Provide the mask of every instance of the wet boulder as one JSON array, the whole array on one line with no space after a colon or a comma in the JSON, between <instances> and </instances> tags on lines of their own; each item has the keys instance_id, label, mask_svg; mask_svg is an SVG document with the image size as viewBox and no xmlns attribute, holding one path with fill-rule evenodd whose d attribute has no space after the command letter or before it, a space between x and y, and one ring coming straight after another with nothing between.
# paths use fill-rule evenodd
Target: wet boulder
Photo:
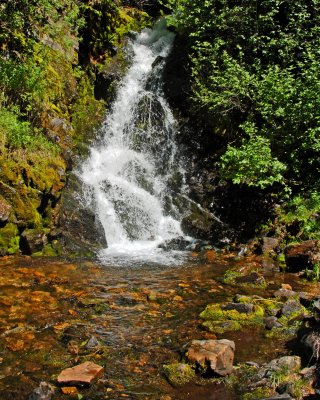
<instances>
[{"instance_id":1,"label":"wet boulder","mask_svg":"<svg viewBox=\"0 0 320 400\"><path fill-rule=\"evenodd\" d=\"M182 251L186 250L189 245L190 245L190 241L187 240L183 237L182 236L169 240L165 241L165 242L160 244L158 247L163 249L167 251L174 250Z\"/></svg>"},{"instance_id":2,"label":"wet boulder","mask_svg":"<svg viewBox=\"0 0 320 400\"><path fill-rule=\"evenodd\" d=\"M320 241L314 240L309 240L304 242L287 246L284 251L285 257L285 261L287 266L290 271L295 272L311 268L320 261Z\"/></svg>"},{"instance_id":3,"label":"wet boulder","mask_svg":"<svg viewBox=\"0 0 320 400\"><path fill-rule=\"evenodd\" d=\"M206 240L210 239L214 242L218 242L222 238L223 232L223 226L222 222L217 219L214 215L207 211L199 208L193 205L192 207L192 211L190 214L183 218L181 225L184 233L198 239Z\"/></svg>"},{"instance_id":4,"label":"wet boulder","mask_svg":"<svg viewBox=\"0 0 320 400\"><path fill-rule=\"evenodd\" d=\"M59 217L59 225L64 228L60 230L58 239L62 246L64 251L70 255L83 256L91 255L98 250L107 247L103 226L92 209L79 200L83 195L83 189L81 181L76 176L72 176L69 180L68 184L64 191L62 196Z\"/></svg>"},{"instance_id":5,"label":"wet boulder","mask_svg":"<svg viewBox=\"0 0 320 400\"><path fill-rule=\"evenodd\" d=\"M233 363L235 348L235 343L232 341L223 339L221 340L193 340L188 350L186 355L189 362L194 363L209 371L221 376L226 376L231 374L233 367Z\"/></svg>"}]
</instances>

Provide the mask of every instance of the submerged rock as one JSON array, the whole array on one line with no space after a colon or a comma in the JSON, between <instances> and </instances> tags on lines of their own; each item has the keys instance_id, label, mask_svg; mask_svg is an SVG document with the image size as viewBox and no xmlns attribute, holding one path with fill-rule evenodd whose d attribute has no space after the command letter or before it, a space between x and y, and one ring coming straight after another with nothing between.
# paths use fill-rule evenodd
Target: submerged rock
<instances>
[{"instance_id":1,"label":"submerged rock","mask_svg":"<svg viewBox=\"0 0 320 400\"><path fill-rule=\"evenodd\" d=\"M242 284L246 284L258 286L266 286L266 282L264 276L256 272L253 272L247 275L237 277L234 279L235 283Z\"/></svg>"},{"instance_id":2,"label":"submerged rock","mask_svg":"<svg viewBox=\"0 0 320 400\"><path fill-rule=\"evenodd\" d=\"M58 376L57 380L59 384L71 384L75 385L88 384L92 384L93 380L102 375L104 369L103 367L92 362L84 362L84 363L77 365L74 367L63 370Z\"/></svg>"},{"instance_id":3,"label":"submerged rock","mask_svg":"<svg viewBox=\"0 0 320 400\"><path fill-rule=\"evenodd\" d=\"M28 400L51 400L54 394L55 390L53 386L45 382L41 382L38 388L35 389L28 398Z\"/></svg>"},{"instance_id":4,"label":"submerged rock","mask_svg":"<svg viewBox=\"0 0 320 400\"><path fill-rule=\"evenodd\" d=\"M190 245L190 241L187 240L183 237L182 236L169 240L165 241L165 242L160 244L158 247L163 249L167 251L174 250L182 251L186 250L189 245Z\"/></svg>"},{"instance_id":5,"label":"submerged rock","mask_svg":"<svg viewBox=\"0 0 320 400\"><path fill-rule=\"evenodd\" d=\"M221 376L225 376L231 374L233 367L233 363L235 348L235 343L232 341L224 339L220 340L193 340L187 352L187 358L189 362L198 364L203 368L215 373Z\"/></svg>"}]
</instances>

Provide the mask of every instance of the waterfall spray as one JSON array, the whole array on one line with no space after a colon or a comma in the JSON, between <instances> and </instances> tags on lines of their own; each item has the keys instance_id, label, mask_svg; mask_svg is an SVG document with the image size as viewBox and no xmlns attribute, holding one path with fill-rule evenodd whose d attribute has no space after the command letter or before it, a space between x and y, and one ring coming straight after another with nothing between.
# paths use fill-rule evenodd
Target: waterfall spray
<instances>
[{"instance_id":1,"label":"waterfall spray","mask_svg":"<svg viewBox=\"0 0 320 400\"><path fill-rule=\"evenodd\" d=\"M103 226L109 247L100 254L101 258L115 257L127 254L131 257L158 257L161 251L157 246L163 242L182 235L180 225L181 213L173 200L177 195L177 190L183 190L184 170L175 141L177 125L169 106L163 95L161 78L165 60L171 49L175 34L166 30L165 21L161 20L153 29L144 29L130 44L133 56L131 65L118 88L116 98L102 128L102 141L91 149L91 155L83 165L79 174L88 192L87 201L89 206L93 207ZM173 190L168 184L174 175L179 177L180 187Z\"/></svg>"}]
</instances>

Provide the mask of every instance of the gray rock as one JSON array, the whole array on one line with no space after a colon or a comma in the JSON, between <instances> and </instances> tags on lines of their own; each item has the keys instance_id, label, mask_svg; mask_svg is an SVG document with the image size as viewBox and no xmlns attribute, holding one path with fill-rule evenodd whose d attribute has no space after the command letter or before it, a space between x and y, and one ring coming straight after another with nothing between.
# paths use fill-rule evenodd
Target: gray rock
<instances>
[{"instance_id":1,"label":"gray rock","mask_svg":"<svg viewBox=\"0 0 320 400\"><path fill-rule=\"evenodd\" d=\"M299 301L293 300L287 300L286 302L281 309L281 314L286 317L290 317L296 315L300 313L302 314L303 312L303 308Z\"/></svg>"},{"instance_id":2,"label":"gray rock","mask_svg":"<svg viewBox=\"0 0 320 400\"><path fill-rule=\"evenodd\" d=\"M286 299L296 297L298 296L297 292L287 289L281 288L274 292L274 297L278 297L283 299L284 298Z\"/></svg>"},{"instance_id":3,"label":"gray rock","mask_svg":"<svg viewBox=\"0 0 320 400\"><path fill-rule=\"evenodd\" d=\"M278 318L274 317L276 316L271 316L266 318L265 317L264 321L266 329L270 330L274 328L278 328L282 327L281 323L279 323Z\"/></svg>"},{"instance_id":4,"label":"gray rock","mask_svg":"<svg viewBox=\"0 0 320 400\"><path fill-rule=\"evenodd\" d=\"M62 246L65 252L69 255L83 256L92 255L92 253L107 247L107 244L103 227L95 214L90 208L83 205L79 200L82 194L82 182L74 175L70 177L68 184L63 193L61 200L61 205L59 211L59 225L64 228L61 231L61 237L58 239Z\"/></svg>"},{"instance_id":5,"label":"gray rock","mask_svg":"<svg viewBox=\"0 0 320 400\"><path fill-rule=\"evenodd\" d=\"M301 368L301 358L298 356L284 356L277 359L275 359L268 363L265 368L269 371L276 371L280 369L285 369L289 372L293 372Z\"/></svg>"},{"instance_id":6,"label":"gray rock","mask_svg":"<svg viewBox=\"0 0 320 400\"><path fill-rule=\"evenodd\" d=\"M283 394L276 395L268 398L260 399L263 400L293 400L291 396L287 393L283 393Z\"/></svg>"},{"instance_id":7,"label":"gray rock","mask_svg":"<svg viewBox=\"0 0 320 400\"><path fill-rule=\"evenodd\" d=\"M37 388L32 392L28 398L28 400L51 400L54 394L55 390L53 386L45 382L41 382L38 388Z\"/></svg>"},{"instance_id":8,"label":"gray rock","mask_svg":"<svg viewBox=\"0 0 320 400\"><path fill-rule=\"evenodd\" d=\"M99 346L99 342L95 336L92 336L88 341L85 346L85 348L90 349L94 348L98 346Z\"/></svg>"},{"instance_id":9,"label":"gray rock","mask_svg":"<svg viewBox=\"0 0 320 400\"><path fill-rule=\"evenodd\" d=\"M182 251L186 250L187 246L190 245L190 241L189 241L184 238L180 236L180 237L175 238L170 240L165 241L165 242L160 244L158 247L163 249L167 251L171 250L175 250Z\"/></svg>"}]
</instances>

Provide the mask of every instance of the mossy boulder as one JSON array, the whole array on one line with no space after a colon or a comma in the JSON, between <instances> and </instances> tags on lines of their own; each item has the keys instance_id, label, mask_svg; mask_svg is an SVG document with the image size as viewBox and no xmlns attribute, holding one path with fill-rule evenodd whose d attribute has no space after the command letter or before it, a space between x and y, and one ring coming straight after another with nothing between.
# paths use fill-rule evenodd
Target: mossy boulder
<instances>
[{"instance_id":1,"label":"mossy boulder","mask_svg":"<svg viewBox=\"0 0 320 400\"><path fill-rule=\"evenodd\" d=\"M19 252L19 240L20 242L18 229L16 225L12 223L8 223L2 228L0 228L0 255L13 254L15 254Z\"/></svg>"},{"instance_id":2,"label":"mossy boulder","mask_svg":"<svg viewBox=\"0 0 320 400\"><path fill-rule=\"evenodd\" d=\"M207 306L204 311L200 312L200 317L205 320L202 325L211 332L215 333L220 334L227 331L239 330L242 326L256 324L263 324L264 310L260 305L250 305L250 312L243 312L242 311L229 306L235 303L228 303L226 304L212 304ZM243 306L243 304L239 303L239 306Z\"/></svg>"},{"instance_id":3,"label":"mossy boulder","mask_svg":"<svg viewBox=\"0 0 320 400\"><path fill-rule=\"evenodd\" d=\"M175 386L179 386L183 385L187 383L195 378L195 371L190 365L182 363L174 363L172 364L164 365L163 367L165 375L171 385Z\"/></svg>"}]
</instances>

